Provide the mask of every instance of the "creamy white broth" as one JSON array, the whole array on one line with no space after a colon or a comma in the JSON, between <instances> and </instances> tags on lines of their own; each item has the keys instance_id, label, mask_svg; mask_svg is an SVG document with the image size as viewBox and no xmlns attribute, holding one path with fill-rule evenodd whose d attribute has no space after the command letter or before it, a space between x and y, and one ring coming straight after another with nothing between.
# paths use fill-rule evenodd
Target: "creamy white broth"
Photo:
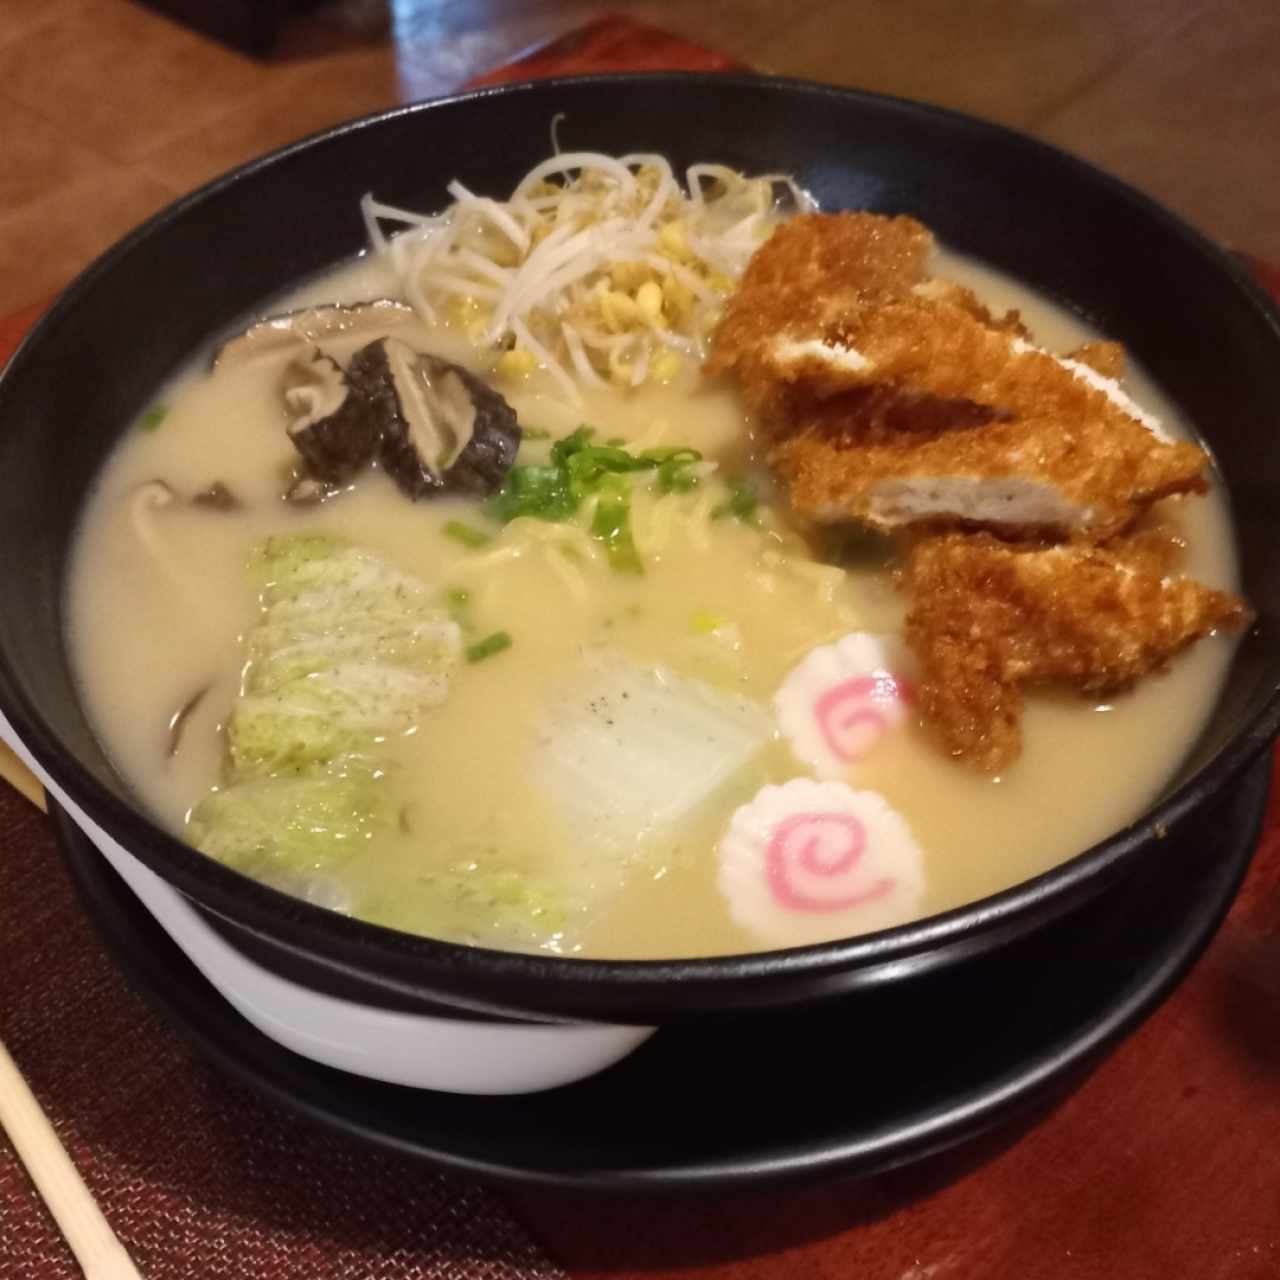
<instances>
[{"instance_id":1,"label":"creamy white broth","mask_svg":"<svg viewBox=\"0 0 1280 1280\"><path fill-rule=\"evenodd\" d=\"M241 684L244 635L260 613L245 567L253 547L270 535L320 528L368 547L435 587L467 589L476 636L504 628L514 637L509 651L453 673L448 699L395 749L405 779L405 822L339 873L357 911L413 928L411 904L430 871L487 858L575 884L582 904L547 948L584 956L661 957L750 951L769 945L733 922L717 886L714 850L730 810L760 785L806 772L777 738L743 776L663 839L610 838L602 848L568 840L537 779L539 732L549 707L581 678L586 654L614 652L768 704L784 676L807 651L855 630L898 631L905 606L885 569L813 570L797 537L776 523L762 531L730 520L707 521L711 485L685 495L635 496L635 539L647 570L642 578L617 573L561 526L545 525L546 548L504 533L485 549L464 548L442 533L449 519L475 521L474 504L455 499L409 503L376 471L318 508L290 509L279 498L295 454L284 433L276 361L208 375L204 358L157 397L169 410L157 431L131 431L108 464L85 513L69 580L70 646L90 714L111 759L151 813L179 835L187 814L219 779L225 750L222 728ZM1170 671L1097 708L1074 696L1030 695L1021 757L1001 778L988 779L946 758L917 726L891 739L848 775L853 786L880 791L906 818L924 852L925 889L919 913L932 914L990 894L1052 867L1138 816L1172 775L1208 714L1230 654L1230 640L1214 636L1177 660ZM749 460L754 440L736 391L688 373L670 387L586 394L584 407L569 409L528 384L500 386L524 424L564 435L584 420L633 447L691 445L732 475ZM1064 351L1096 335L1061 310L987 268L947 256L938 272L973 286L992 307L1018 306L1042 346ZM1234 587L1235 571L1225 503L1216 496L1166 505L1190 545L1186 572L1212 585ZM152 514L170 568L143 549L130 523L129 494L158 476L185 496L220 480L246 504L234 514L176 504ZM391 293L377 261L365 261L317 281L272 309ZM421 329L410 340L483 373L491 360L457 334ZM1171 404L1135 369L1126 380L1131 394L1173 427L1179 420ZM202 688L173 758L167 755L170 717Z\"/></svg>"}]
</instances>

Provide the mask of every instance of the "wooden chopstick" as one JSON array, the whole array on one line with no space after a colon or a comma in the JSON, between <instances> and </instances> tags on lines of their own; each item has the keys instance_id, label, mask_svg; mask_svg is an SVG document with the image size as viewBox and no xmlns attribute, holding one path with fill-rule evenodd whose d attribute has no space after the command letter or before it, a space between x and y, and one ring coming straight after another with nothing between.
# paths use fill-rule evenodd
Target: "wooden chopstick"
<instances>
[{"instance_id":1,"label":"wooden chopstick","mask_svg":"<svg viewBox=\"0 0 1280 1280\"><path fill-rule=\"evenodd\" d=\"M72 1251L87 1280L142 1280L139 1273L107 1222L4 1045L0 1041L0 1122Z\"/></svg>"},{"instance_id":2,"label":"wooden chopstick","mask_svg":"<svg viewBox=\"0 0 1280 1280\"><path fill-rule=\"evenodd\" d=\"M28 800L42 811L46 811L45 793L40 783L6 743L0 742L0 778L7 782Z\"/></svg>"}]
</instances>

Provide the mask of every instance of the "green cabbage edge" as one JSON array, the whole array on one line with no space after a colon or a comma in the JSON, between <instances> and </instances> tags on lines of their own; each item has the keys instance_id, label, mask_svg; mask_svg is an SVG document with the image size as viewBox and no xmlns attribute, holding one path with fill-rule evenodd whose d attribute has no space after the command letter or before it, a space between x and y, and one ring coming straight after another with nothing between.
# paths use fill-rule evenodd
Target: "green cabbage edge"
<instances>
[{"instance_id":1,"label":"green cabbage edge","mask_svg":"<svg viewBox=\"0 0 1280 1280\"><path fill-rule=\"evenodd\" d=\"M314 533L271 536L254 550L248 568L261 593L262 617L246 636L247 668L243 689L227 721L227 753L221 785L198 802L188 819L187 839L201 851L256 878L287 885L318 873L337 872L398 819L386 778L395 768L386 742L411 727L444 696L461 647L459 629L435 592L377 555L331 535ZM468 862L416 875L413 891L370 895L353 905L353 914L392 927L444 936L527 944L540 942L562 927L568 911L555 889L508 868Z\"/></svg>"}]
</instances>

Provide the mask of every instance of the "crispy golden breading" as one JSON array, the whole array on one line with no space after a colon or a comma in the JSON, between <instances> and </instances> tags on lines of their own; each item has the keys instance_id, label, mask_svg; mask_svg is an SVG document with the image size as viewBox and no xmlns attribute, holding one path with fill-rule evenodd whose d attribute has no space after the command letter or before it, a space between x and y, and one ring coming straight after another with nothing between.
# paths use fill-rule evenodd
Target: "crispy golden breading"
<instances>
[{"instance_id":1,"label":"crispy golden breading","mask_svg":"<svg viewBox=\"0 0 1280 1280\"><path fill-rule=\"evenodd\" d=\"M1017 310L1012 310L1002 315L998 315L985 306L972 290L955 282L939 278L932 278L914 287L911 292L915 297L933 301L948 302L960 307L985 326L1006 332L1013 336L1029 339L1031 335Z\"/></svg>"},{"instance_id":2,"label":"crispy golden breading","mask_svg":"<svg viewBox=\"0 0 1280 1280\"><path fill-rule=\"evenodd\" d=\"M1086 365L1105 377L1118 381L1123 377L1126 370L1127 358L1123 344L1113 341L1099 340L1086 343L1067 354L1067 358Z\"/></svg>"},{"instance_id":3,"label":"crispy golden breading","mask_svg":"<svg viewBox=\"0 0 1280 1280\"><path fill-rule=\"evenodd\" d=\"M796 512L819 523L855 519L881 529L923 524L995 529L1006 534L1050 533L1099 541L1128 526L1156 500L1175 493L1204 492L1207 458L1195 445L1163 439L1113 379L1123 371L1124 348L1109 342L1089 343L1063 360L1033 346L1016 313L996 317L963 285L923 277L931 241L927 231L912 219L860 214L813 214L782 226L755 254L715 336L709 371L732 369L775 444L769 460L787 484Z\"/></svg>"},{"instance_id":4,"label":"crispy golden breading","mask_svg":"<svg viewBox=\"0 0 1280 1280\"><path fill-rule=\"evenodd\" d=\"M863 322L856 343L887 379L826 368L824 377L808 376L808 361L796 361L777 372L781 390L776 402L793 424L768 459L787 485L795 511L818 522L853 518L884 528L933 519L1024 532L1040 529L1101 539L1120 531L1156 500L1176 493L1203 492L1206 457L1197 446L1184 442L1162 443L1097 387L1075 375L1052 356L1030 347L1014 353L1004 332L990 329L951 302L885 304ZM1081 353L1115 367L1117 344L1099 344Z\"/></svg>"},{"instance_id":5,"label":"crispy golden breading","mask_svg":"<svg viewBox=\"0 0 1280 1280\"><path fill-rule=\"evenodd\" d=\"M784 461L805 451L800 437L811 436L840 450L863 449L874 446L904 449L952 431L986 425L1001 417L993 409L965 400L945 400L876 384L830 396L817 396L800 386L788 386L780 390L780 401L791 420L803 426L779 438L767 458L786 477ZM794 450L786 447L795 441Z\"/></svg>"},{"instance_id":6,"label":"crispy golden breading","mask_svg":"<svg viewBox=\"0 0 1280 1280\"><path fill-rule=\"evenodd\" d=\"M826 325L867 304L902 297L923 280L934 239L928 229L911 217L884 217L867 213L803 214L780 227L752 257L716 331L706 369L711 373L734 371L741 377L748 399L758 406L771 396L770 380L761 374L760 361L765 349L781 333L800 338L820 337Z\"/></svg>"},{"instance_id":7,"label":"crispy golden breading","mask_svg":"<svg viewBox=\"0 0 1280 1280\"><path fill-rule=\"evenodd\" d=\"M820 523L853 519L887 530L919 522L984 527L1025 534L1040 531L1102 539L1123 530L1156 500L1174 494L1206 491L1204 453L1191 443L1160 444L1137 422L1100 413L1073 418L1052 414L1011 421L983 421L981 408L959 401L889 399L879 404L873 394L851 416L840 403L812 407L811 426L784 439L769 452L769 463L786 484L793 510Z\"/></svg>"},{"instance_id":8,"label":"crispy golden breading","mask_svg":"<svg viewBox=\"0 0 1280 1280\"><path fill-rule=\"evenodd\" d=\"M1018 755L1024 687L1058 683L1094 695L1125 687L1213 629L1242 626L1249 612L1239 599L1174 575L1179 543L1158 526L1133 532L1137 521L1162 497L1206 491L1207 458L1196 445L1172 440L1119 386L1126 355L1117 342L1091 342L1062 358L1036 348L1017 314L995 316L964 286L924 277L931 242L927 230L910 219L841 214L804 216L778 230L754 256L715 336L709 371L733 371L772 440L768 461L784 482L795 512L820 524L855 520L881 530L925 530L909 553L903 577L910 599L906 638L923 665L919 706L953 754L987 771L1002 768ZM1066 545L1008 544L984 533L946 531L998 530L1006 537L1067 537Z\"/></svg>"},{"instance_id":9,"label":"crispy golden breading","mask_svg":"<svg viewBox=\"0 0 1280 1280\"><path fill-rule=\"evenodd\" d=\"M789 356L787 347L774 341L763 353L764 368L779 382L802 385L816 395L833 394L873 384L949 400L968 400L1010 417L1026 417L1098 415L1108 420L1134 420L1101 389L1077 375L1056 357L983 322L965 307L949 300L928 300L914 297L866 308L856 317L826 330L831 349L856 352L866 364L860 368L827 360Z\"/></svg>"},{"instance_id":10,"label":"crispy golden breading","mask_svg":"<svg viewBox=\"0 0 1280 1280\"><path fill-rule=\"evenodd\" d=\"M761 367L773 380L772 412L788 419L770 460L788 484L792 504L800 514L820 522L855 518L883 528L928 521L1104 538L1126 527L1154 501L1174 493L1204 492L1207 458L1196 445L1159 439L1126 408L1124 401L1051 355L988 325L956 302L910 298L878 305L833 332L837 351L857 352L866 366L824 360L816 354L780 360L777 342L765 350ZM1083 353L1114 368L1118 358L1113 347L1098 344Z\"/></svg>"},{"instance_id":11,"label":"crispy golden breading","mask_svg":"<svg viewBox=\"0 0 1280 1280\"><path fill-rule=\"evenodd\" d=\"M1171 551L1168 537L1148 534L1102 546L1013 547L987 535L948 534L919 541L909 553L904 578L911 599L905 638L921 662L920 707L952 754L983 770L995 772L1017 757L1024 686L1062 683L1094 697L1121 690L1140 677L1163 668L1174 655L1213 630L1243 627L1251 614L1239 598L1168 573Z\"/></svg>"}]
</instances>

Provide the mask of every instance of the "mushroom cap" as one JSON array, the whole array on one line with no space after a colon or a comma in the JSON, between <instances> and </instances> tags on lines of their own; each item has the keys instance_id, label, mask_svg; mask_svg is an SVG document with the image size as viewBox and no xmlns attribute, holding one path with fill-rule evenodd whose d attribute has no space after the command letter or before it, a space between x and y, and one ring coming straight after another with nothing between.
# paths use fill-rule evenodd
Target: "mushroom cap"
<instances>
[{"instance_id":1,"label":"mushroom cap","mask_svg":"<svg viewBox=\"0 0 1280 1280\"><path fill-rule=\"evenodd\" d=\"M374 458L380 439L379 421L367 397L354 387L337 362L315 347L304 348L288 363L284 375L283 400L291 419L287 427L288 435L302 457L307 478L334 487L347 481Z\"/></svg>"},{"instance_id":2,"label":"mushroom cap","mask_svg":"<svg viewBox=\"0 0 1280 1280\"><path fill-rule=\"evenodd\" d=\"M463 367L416 349L395 337L383 337L354 353L346 373L352 385L370 402L380 431L379 462L403 492L413 499L444 493L484 496L497 491L514 462L522 434L516 415L503 397Z\"/></svg>"},{"instance_id":3,"label":"mushroom cap","mask_svg":"<svg viewBox=\"0 0 1280 1280\"><path fill-rule=\"evenodd\" d=\"M416 314L405 304L389 299L375 299L350 305L332 304L309 307L265 318L220 345L213 355L212 368L216 371L239 366L249 362L287 354L327 339L385 332L413 320Z\"/></svg>"}]
</instances>

